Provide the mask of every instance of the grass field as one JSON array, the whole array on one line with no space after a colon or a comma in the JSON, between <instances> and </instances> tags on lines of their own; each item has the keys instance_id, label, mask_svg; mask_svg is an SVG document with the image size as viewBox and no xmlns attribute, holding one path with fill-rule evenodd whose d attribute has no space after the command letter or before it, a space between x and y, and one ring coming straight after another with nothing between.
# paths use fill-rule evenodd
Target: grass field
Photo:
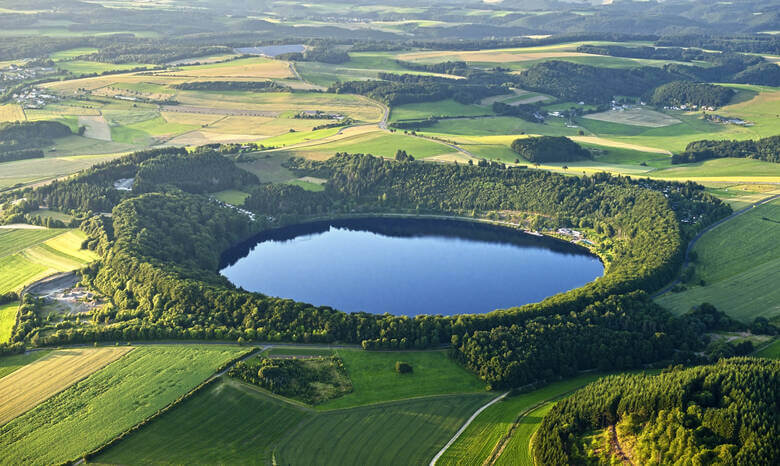
<instances>
[{"instance_id":1,"label":"grass field","mask_svg":"<svg viewBox=\"0 0 780 466\"><path fill-rule=\"evenodd\" d=\"M680 123L680 120L669 116L663 113L647 109L639 108L634 108L629 110L616 111L614 110L586 115L584 118L589 119L617 123L635 126L656 128L661 127L668 126Z\"/></svg>"},{"instance_id":2,"label":"grass field","mask_svg":"<svg viewBox=\"0 0 780 466\"><path fill-rule=\"evenodd\" d=\"M455 152L456 150L440 143L421 138L395 133L388 133L381 130L368 133L345 137L337 141L314 145L308 145L293 149L301 155L313 158L327 158L339 152L366 153L391 158L395 156L397 150L402 149L417 159L423 159L429 157Z\"/></svg>"},{"instance_id":3,"label":"grass field","mask_svg":"<svg viewBox=\"0 0 780 466\"><path fill-rule=\"evenodd\" d=\"M245 384L226 378L192 397L173 410L110 449L94 460L100 463L125 464L150 464L154 463L189 464L270 464L274 447L285 433L293 429L312 412L271 397Z\"/></svg>"},{"instance_id":4,"label":"grass field","mask_svg":"<svg viewBox=\"0 0 780 466\"><path fill-rule=\"evenodd\" d=\"M433 397L320 413L278 400L251 386L232 380L225 380L209 388L96 458L96 462L127 464L173 463L177 464L210 463L243 464L289 464L425 464L476 409L490 398L490 393Z\"/></svg>"},{"instance_id":5,"label":"grass field","mask_svg":"<svg viewBox=\"0 0 780 466\"><path fill-rule=\"evenodd\" d=\"M506 445L505 449L497 459L494 464L504 466L533 466L535 465L530 447L531 438L538 428L542 420L549 410L555 405L551 402L537 408L529 413L520 420L518 425L512 436Z\"/></svg>"},{"instance_id":6,"label":"grass field","mask_svg":"<svg viewBox=\"0 0 780 466\"><path fill-rule=\"evenodd\" d=\"M213 194L214 197L219 200L226 203L237 206L242 206L247 197L250 195L242 191L232 190L227 190L218 192Z\"/></svg>"},{"instance_id":7,"label":"grass field","mask_svg":"<svg viewBox=\"0 0 780 466\"><path fill-rule=\"evenodd\" d=\"M508 434L511 427L522 413L547 400L559 397L599 378L601 374L587 374L564 381L554 383L536 390L506 398L496 403L484 411L476 418L456 441L449 447L438 461L436 465L481 465L488 459L500 440ZM515 435L527 424L528 416L522 418Z\"/></svg>"},{"instance_id":8,"label":"grass field","mask_svg":"<svg viewBox=\"0 0 780 466\"><path fill-rule=\"evenodd\" d=\"M41 350L32 352L15 355L0 357L0 379L23 367L48 355L52 350Z\"/></svg>"},{"instance_id":9,"label":"grass field","mask_svg":"<svg viewBox=\"0 0 780 466\"><path fill-rule=\"evenodd\" d=\"M780 339L775 339L772 343L755 353L756 356L761 357L773 359L780 359Z\"/></svg>"},{"instance_id":10,"label":"grass field","mask_svg":"<svg viewBox=\"0 0 780 466\"><path fill-rule=\"evenodd\" d=\"M703 302L709 302L732 317L746 322L760 316L771 319L780 315L780 290L776 285L777 275L780 270L780 250L777 246L777 239L780 235L780 201L776 200L752 210L719 226L702 236L693 249L697 256L694 266L695 274L693 282L705 280L705 286L690 285L687 291L676 293L667 293L657 299L658 303L676 313L682 313Z\"/></svg>"},{"instance_id":11,"label":"grass field","mask_svg":"<svg viewBox=\"0 0 780 466\"><path fill-rule=\"evenodd\" d=\"M4 424L79 381L123 356L133 348L127 347L107 347L95 349L71 349L54 351L45 357L27 365L0 379L0 398L3 402L0 412L0 424Z\"/></svg>"},{"instance_id":12,"label":"grass field","mask_svg":"<svg viewBox=\"0 0 780 466\"><path fill-rule=\"evenodd\" d=\"M386 464L426 464L475 410L491 398L493 394L479 393L479 394L430 397L393 403L321 413L296 431L288 433L280 445L276 457L278 464L334 464L347 465Z\"/></svg>"},{"instance_id":13,"label":"grass field","mask_svg":"<svg viewBox=\"0 0 780 466\"><path fill-rule=\"evenodd\" d=\"M212 374L222 364L248 350L243 348L212 345L198 346L153 346L136 348L119 360L49 399L0 428L0 450L19 463L36 464L51 464L73 460L88 451L101 445L119 433L135 425L192 389Z\"/></svg>"},{"instance_id":14,"label":"grass field","mask_svg":"<svg viewBox=\"0 0 780 466\"><path fill-rule=\"evenodd\" d=\"M337 349L336 354L341 357L352 381L354 391L344 396L316 406L318 410L330 410L421 396L460 393L484 392L486 386L476 376L457 364L442 351L367 352L362 350ZM411 363L413 367L413 374L400 374L395 371L394 364L399 360Z\"/></svg>"},{"instance_id":15,"label":"grass field","mask_svg":"<svg viewBox=\"0 0 780 466\"><path fill-rule=\"evenodd\" d=\"M94 252L80 249L83 241L86 237L84 233L79 230L49 229L14 229L12 230L0 230L0 293L17 290L34 281L55 273L75 270L90 262L96 260L97 256Z\"/></svg>"},{"instance_id":16,"label":"grass field","mask_svg":"<svg viewBox=\"0 0 780 466\"><path fill-rule=\"evenodd\" d=\"M0 343L7 343L10 339L15 322L17 313L19 306L19 301L14 301L12 302L0 305Z\"/></svg>"},{"instance_id":17,"label":"grass field","mask_svg":"<svg viewBox=\"0 0 780 466\"><path fill-rule=\"evenodd\" d=\"M90 167L98 163L115 158L123 154L104 154L91 156L61 157L50 157L3 163L0 172L0 190L9 188L18 185L42 181L72 174ZM72 136L80 142L91 141L93 146L97 145L94 140Z\"/></svg>"}]
</instances>

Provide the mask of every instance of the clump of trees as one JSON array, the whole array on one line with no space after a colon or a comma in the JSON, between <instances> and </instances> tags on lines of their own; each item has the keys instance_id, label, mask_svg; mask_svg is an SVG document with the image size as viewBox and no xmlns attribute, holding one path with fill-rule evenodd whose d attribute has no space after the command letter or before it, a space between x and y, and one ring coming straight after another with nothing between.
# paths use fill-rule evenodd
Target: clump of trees
<instances>
[{"instance_id":1,"label":"clump of trees","mask_svg":"<svg viewBox=\"0 0 780 466\"><path fill-rule=\"evenodd\" d=\"M527 160L534 163L568 162L592 158L590 152L568 138L563 136L542 136L538 137L520 138L513 141L510 148Z\"/></svg>"},{"instance_id":2,"label":"clump of trees","mask_svg":"<svg viewBox=\"0 0 780 466\"><path fill-rule=\"evenodd\" d=\"M681 154L673 154L672 164L690 163L709 159L729 157L734 158L749 158L769 162L780 163L780 136L772 136L766 138L740 141L730 140L702 140L689 143Z\"/></svg>"},{"instance_id":3,"label":"clump of trees","mask_svg":"<svg viewBox=\"0 0 780 466\"><path fill-rule=\"evenodd\" d=\"M662 106L668 106L691 105L711 107L719 107L727 104L735 94L734 90L721 86L703 83L697 83L682 81L674 81L655 88L648 98L653 105Z\"/></svg>"},{"instance_id":4,"label":"clump of trees","mask_svg":"<svg viewBox=\"0 0 780 466\"><path fill-rule=\"evenodd\" d=\"M464 76L469 72L470 68L466 62L460 61L449 61L431 64L410 62L401 60L395 60L395 63L402 67L410 70L433 73L446 74L460 76Z\"/></svg>"},{"instance_id":5,"label":"clump of trees","mask_svg":"<svg viewBox=\"0 0 780 466\"><path fill-rule=\"evenodd\" d=\"M68 136L72 134L69 127L61 123L53 121L40 121L26 122L12 122L0 124L0 162L4 162L18 160L44 157L41 148L52 145L54 139Z\"/></svg>"},{"instance_id":6,"label":"clump of trees","mask_svg":"<svg viewBox=\"0 0 780 466\"><path fill-rule=\"evenodd\" d=\"M297 399L310 404L318 404L352 391L351 382L341 359L335 356L304 359L255 358L245 361L239 361L229 370L228 375L262 387L280 395ZM323 385L329 386L330 390L323 390L317 389Z\"/></svg>"},{"instance_id":7,"label":"clump of trees","mask_svg":"<svg viewBox=\"0 0 780 466\"><path fill-rule=\"evenodd\" d=\"M780 446L777 441L779 422L776 395L780 389L780 361L753 358L723 359L716 364L683 369L676 367L656 376L627 374L606 377L581 389L570 397L556 404L544 418L533 440L533 452L536 463L546 465L575 464L592 464L595 455L582 446L581 436L587 432L617 424L618 432L633 439L633 462L639 464L668 464L681 462L693 464L734 464L771 465L780 462Z\"/></svg>"}]
</instances>

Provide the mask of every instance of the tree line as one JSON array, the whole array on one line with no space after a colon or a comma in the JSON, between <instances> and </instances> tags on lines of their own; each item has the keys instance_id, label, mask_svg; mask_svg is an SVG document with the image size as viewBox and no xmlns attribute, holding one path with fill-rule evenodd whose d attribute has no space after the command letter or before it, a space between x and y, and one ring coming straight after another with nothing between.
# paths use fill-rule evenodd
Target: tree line
<instances>
[{"instance_id":1,"label":"tree line","mask_svg":"<svg viewBox=\"0 0 780 466\"><path fill-rule=\"evenodd\" d=\"M238 91L271 92L292 92L291 88L285 85L272 81L196 81L177 84L171 87L183 90L212 91Z\"/></svg>"},{"instance_id":2,"label":"tree line","mask_svg":"<svg viewBox=\"0 0 780 466\"><path fill-rule=\"evenodd\" d=\"M691 163L710 159L727 157L734 158L747 158L769 162L780 163L780 136L772 136L766 138L740 141L732 140L702 140L689 143L683 152L672 156L672 164Z\"/></svg>"},{"instance_id":3,"label":"tree line","mask_svg":"<svg viewBox=\"0 0 780 466\"><path fill-rule=\"evenodd\" d=\"M347 93L363 95L390 105L401 105L407 103L438 101L451 98L460 103L467 104L475 103L487 97L505 94L509 92L506 88L498 85L485 85L476 81L451 79L419 75L400 75L389 73L379 73L380 80L339 82L332 85L327 91L334 93Z\"/></svg>"}]
</instances>

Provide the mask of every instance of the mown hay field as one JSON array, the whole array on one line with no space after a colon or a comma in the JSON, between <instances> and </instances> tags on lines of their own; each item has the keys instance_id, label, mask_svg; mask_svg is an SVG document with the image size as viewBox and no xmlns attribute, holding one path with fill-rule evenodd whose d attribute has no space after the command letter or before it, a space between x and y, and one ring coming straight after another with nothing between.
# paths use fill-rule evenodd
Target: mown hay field
<instances>
[{"instance_id":1,"label":"mown hay field","mask_svg":"<svg viewBox=\"0 0 780 466\"><path fill-rule=\"evenodd\" d=\"M0 428L0 448L6 456L21 464L54 464L75 460L84 454L104 444L117 435L144 420L191 390L210 376L224 363L246 352L246 348L218 345L182 345L178 346L147 346L136 348L118 360L43 402Z\"/></svg>"},{"instance_id":2,"label":"mown hay field","mask_svg":"<svg viewBox=\"0 0 780 466\"><path fill-rule=\"evenodd\" d=\"M46 357L25 366L0 379L0 397L3 401L0 411L0 425L4 424L75 383L123 356L133 348L127 347L108 347L93 349L66 349L54 351Z\"/></svg>"}]
</instances>

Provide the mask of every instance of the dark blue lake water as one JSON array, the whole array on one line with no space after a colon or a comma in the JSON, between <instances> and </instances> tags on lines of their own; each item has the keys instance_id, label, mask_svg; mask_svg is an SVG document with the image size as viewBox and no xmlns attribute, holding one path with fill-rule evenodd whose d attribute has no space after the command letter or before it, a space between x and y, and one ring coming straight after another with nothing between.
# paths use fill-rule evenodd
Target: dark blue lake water
<instances>
[{"instance_id":1,"label":"dark blue lake water","mask_svg":"<svg viewBox=\"0 0 780 466\"><path fill-rule=\"evenodd\" d=\"M304 224L266 232L251 241L224 254L221 273L236 285L248 290L353 312L389 313L399 315L480 313L540 301L546 297L584 285L602 275L603 266L599 259L579 247L560 241L528 235L511 229L469 222L437 220L373 218Z\"/></svg>"}]
</instances>

